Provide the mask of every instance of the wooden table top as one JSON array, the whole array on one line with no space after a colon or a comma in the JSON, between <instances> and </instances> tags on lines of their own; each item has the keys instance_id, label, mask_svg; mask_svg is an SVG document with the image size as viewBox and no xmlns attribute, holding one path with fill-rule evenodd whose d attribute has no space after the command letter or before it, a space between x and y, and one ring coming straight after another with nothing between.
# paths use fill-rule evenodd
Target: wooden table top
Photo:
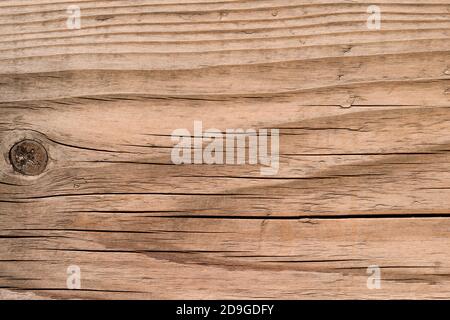
<instances>
[{"instance_id":1,"label":"wooden table top","mask_svg":"<svg viewBox=\"0 0 450 320\"><path fill-rule=\"evenodd\" d=\"M151 0L124 1L66 0L1 0L0 5L0 299L20 299L301 299L450 298L450 0L378 0L374 9L370 1L260 0ZM230 148L247 156L242 163L174 163L174 130L184 130L195 154L195 124L201 122L203 135L210 127L223 135L228 129L279 132L279 165L274 175L261 174L262 162L250 163L250 144ZM379 28L371 28L379 12L381 18ZM208 141L204 137L198 145L204 153Z\"/></svg>"}]
</instances>

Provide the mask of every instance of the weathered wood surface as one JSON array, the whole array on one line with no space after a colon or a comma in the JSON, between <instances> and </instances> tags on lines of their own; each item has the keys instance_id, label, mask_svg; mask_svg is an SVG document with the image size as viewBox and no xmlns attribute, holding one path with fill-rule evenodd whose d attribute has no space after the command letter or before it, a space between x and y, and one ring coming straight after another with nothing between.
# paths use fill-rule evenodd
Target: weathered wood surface
<instances>
[{"instance_id":1,"label":"weathered wood surface","mask_svg":"<svg viewBox=\"0 0 450 320\"><path fill-rule=\"evenodd\" d=\"M0 13L0 298L290 298L450 298L450 0L342 1L285 0L211 1L180 0L99 1L1 0ZM261 176L256 165L174 165L171 161L171 132L178 128L192 129L194 120L202 120L205 128L280 128L280 170L277 176ZM49 164L44 173L33 178L13 171L8 154L13 144L26 138L40 141L48 150ZM82 7L82 29L68 31L66 8L73 3ZM372 3L382 7L382 30L367 30L367 8ZM366 287L368 265L379 265L382 271L382 289L370 290ZM81 290L66 289L67 266L78 265L81 269Z\"/></svg>"}]
</instances>

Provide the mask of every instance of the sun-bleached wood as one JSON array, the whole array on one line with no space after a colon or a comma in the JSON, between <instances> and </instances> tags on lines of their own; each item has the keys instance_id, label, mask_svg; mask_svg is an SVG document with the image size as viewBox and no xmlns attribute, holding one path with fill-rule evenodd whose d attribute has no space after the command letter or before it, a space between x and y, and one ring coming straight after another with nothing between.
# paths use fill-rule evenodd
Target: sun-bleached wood
<instances>
[{"instance_id":1,"label":"sun-bleached wood","mask_svg":"<svg viewBox=\"0 0 450 320\"><path fill-rule=\"evenodd\" d=\"M422 1L416 0L376 1L382 10L382 30L366 29L367 9L372 1L252 0L182 0L94 1L2 0L0 10L0 298L31 299L56 298L195 299L199 298L294 299L323 298L450 298L450 40L450 0ZM192 131L195 120L202 120L204 128L276 128L280 130L280 170L277 176L260 176L260 165L175 165L171 163L172 131L182 127ZM49 162L44 174L33 177L15 173L9 161L9 148L22 139L38 140L48 151ZM73 3L82 7L82 29L67 30L67 7ZM366 285L368 265L381 266L383 288L370 291ZM81 290L66 289L67 267L71 265L81 266Z\"/></svg>"}]
</instances>

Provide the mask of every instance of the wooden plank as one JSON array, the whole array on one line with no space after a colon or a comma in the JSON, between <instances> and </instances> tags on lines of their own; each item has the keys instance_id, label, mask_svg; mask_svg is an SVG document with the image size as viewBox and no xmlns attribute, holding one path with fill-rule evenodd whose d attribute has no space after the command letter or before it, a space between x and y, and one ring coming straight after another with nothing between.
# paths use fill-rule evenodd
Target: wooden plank
<instances>
[{"instance_id":1,"label":"wooden plank","mask_svg":"<svg viewBox=\"0 0 450 320\"><path fill-rule=\"evenodd\" d=\"M0 5L0 298L32 299L37 298L290 298L449 298L449 285L450 147L450 0L424 1L376 1L382 10L382 30L367 30L368 1L231 1L92 1L4 0ZM193 134L195 121L202 121L203 129L279 129L279 167L277 175L261 176L261 165L193 164L174 165L172 131L185 128ZM25 139L37 141L47 150L48 164L42 175L28 177L14 170L9 153L14 144ZM67 30L67 6L75 4L81 7L81 30ZM67 289L67 267L74 265L81 267L81 290ZM381 289L369 290L367 268L375 265L381 268Z\"/></svg>"},{"instance_id":2,"label":"wooden plank","mask_svg":"<svg viewBox=\"0 0 450 320\"><path fill-rule=\"evenodd\" d=\"M350 219L316 220L152 218L139 214L72 215L73 221L55 226L44 219L35 220L35 225L1 231L2 285L10 291L32 293L39 297L62 298L195 298L291 298L444 298L448 296L450 262L447 254L449 225L448 219ZM66 270L69 265L78 265L81 269L81 290L66 290ZM382 285L380 290L369 290L366 285L368 265L381 266Z\"/></svg>"}]
</instances>

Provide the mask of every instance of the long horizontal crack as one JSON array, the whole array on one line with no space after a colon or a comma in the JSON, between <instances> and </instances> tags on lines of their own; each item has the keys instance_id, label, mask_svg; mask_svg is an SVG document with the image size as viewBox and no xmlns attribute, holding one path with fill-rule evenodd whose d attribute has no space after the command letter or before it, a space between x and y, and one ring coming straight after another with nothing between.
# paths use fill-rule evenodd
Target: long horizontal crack
<instances>
[{"instance_id":1,"label":"long horizontal crack","mask_svg":"<svg viewBox=\"0 0 450 320\"><path fill-rule=\"evenodd\" d=\"M422 218L450 218L450 212L448 213L426 213L404 214L399 213L385 214L365 214L343 215L319 215L297 216L241 216L213 215L181 215L159 216L145 216L152 218L169 218L192 219L218 219L241 220L312 220L332 220L355 219L396 219L403 218L401 219Z\"/></svg>"}]
</instances>

